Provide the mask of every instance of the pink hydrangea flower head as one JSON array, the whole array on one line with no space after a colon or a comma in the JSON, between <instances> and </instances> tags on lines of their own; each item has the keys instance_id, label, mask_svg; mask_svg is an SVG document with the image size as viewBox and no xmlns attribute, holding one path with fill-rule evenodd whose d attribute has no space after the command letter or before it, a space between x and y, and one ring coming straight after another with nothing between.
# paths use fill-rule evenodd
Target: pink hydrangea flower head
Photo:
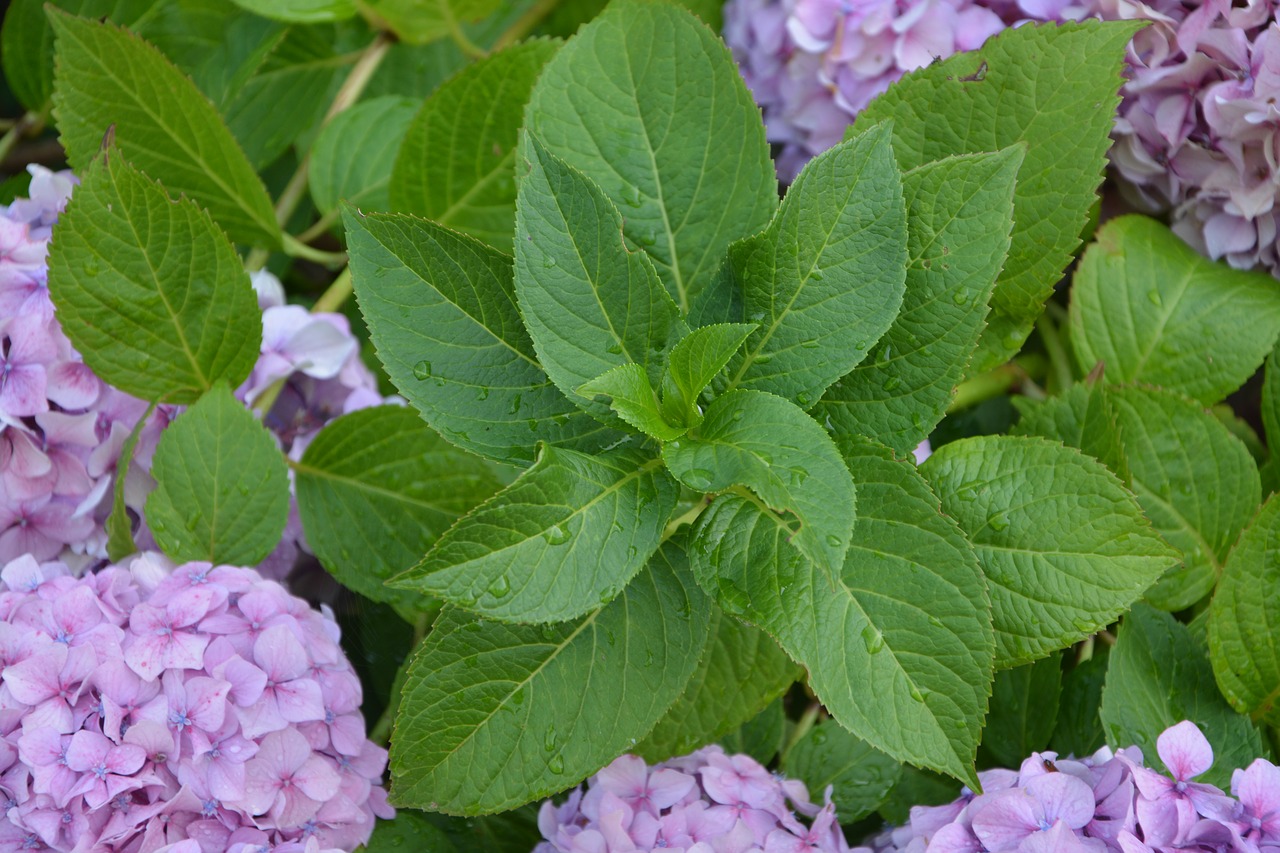
<instances>
[{"instance_id":1,"label":"pink hydrangea flower head","mask_svg":"<svg viewBox=\"0 0 1280 853\"><path fill-rule=\"evenodd\" d=\"M576 788L562 805L544 802L537 822L545 840L534 853L604 853L675 848L691 853L772 853L849 852L829 799L821 809L811 802L803 784L776 776L746 755L727 755L720 746L709 746L689 755L649 767L639 756L622 755L589 780L585 790ZM798 819L796 812L813 818L808 827Z\"/></svg>"},{"instance_id":2,"label":"pink hydrangea flower head","mask_svg":"<svg viewBox=\"0 0 1280 853\"><path fill-rule=\"evenodd\" d=\"M388 753L365 738L358 680L337 643L338 632L329 615L317 612L253 570L191 562L174 568L155 555L146 555L77 578L61 563L40 564L30 555L0 567L0 804L0 850L43 849L105 853L232 850L351 851L368 841L376 818L392 816L380 783ZM213 627L268 623L242 651Z\"/></svg>"}]
</instances>

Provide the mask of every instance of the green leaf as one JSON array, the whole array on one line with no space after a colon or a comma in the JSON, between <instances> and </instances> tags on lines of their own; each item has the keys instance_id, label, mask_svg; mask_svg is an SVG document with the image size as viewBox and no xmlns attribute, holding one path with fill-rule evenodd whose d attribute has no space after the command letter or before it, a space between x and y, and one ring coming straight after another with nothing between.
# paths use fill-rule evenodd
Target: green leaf
<instances>
[{"instance_id":1,"label":"green leaf","mask_svg":"<svg viewBox=\"0 0 1280 853\"><path fill-rule=\"evenodd\" d=\"M661 412L670 422L694 428L703 420L697 401L703 391L720 373L757 325L722 323L694 329L671 349L661 383L662 391Z\"/></svg>"},{"instance_id":2,"label":"green leaf","mask_svg":"<svg viewBox=\"0 0 1280 853\"><path fill-rule=\"evenodd\" d=\"M707 409L704 422L686 438L664 444L662 454L669 471L686 486L700 492L719 492L737 484L748 487L777 515L781 524L793 526L783 515L794 516L793 544L809 559L817 563L827 578L837 578L845 559L856 515L854 483L834 443L818 424L791 403L779 397L759 391L734 390L717 397Z\"/></svg>"},{"instance_id":3,"label":"green leaf","mask_svg":"<svg viewBox=\"0 0 1280 853\"><path fill-rule=\"evenodd\" d=\"M362 215L347 208L344 213L355 293L380 359L398 390L452 443L498 461L526 465L533 461L533 445L538 442L589 450L604 447L620 437L581 412L552 385L538 361L514 300L512 259L474 240L408 215Z\"/></svg>"},{"instance_id":4,"label":"green leaf","mask_svg":"<svg viewBox=\"0 0 1280 853\"><path fill-rule=\"evenodd\" d=\"M771 765L783 747L788 725L781 697L769 704L758 714L720 739L719 743L729 754L746 754L764 766Z\"/></svg>"},{"instance_id":5,"label":"green leaf","mask_svg":"<svg viewBox=\"0 0 1280 853\"><path fill-rule=\"evenodd\" d=\"M1107 671L1108 657L1105 645L1096 642L1091 658L1077 664L1064 675L1056 729L1050 742L1050 747L1061 755L1085 756L1091 754L1104 745L1106 741L1099 713L1103 685Z\"/></svg>"},{"instance_id":6,"label":"green leaf","mask_svg":"<svg viewBox=\"0 0 1280 853\"><path fill-rule=\"evenodd\" d=\"M138 550L133 535L134 519L130 517L126 501L127 474L133 462L134 453L141 434L155 410L154 402L135 425L121 447L120 453L115 464L117 472L126 472L122 475L118 473L112 486L112 504L110 514L106 521L105 528L108 535L107 550L110 560L117 563Z\"/></svg>"},{"instance_id":7,"label":"green leaf","mask_svg":"<svg viewBox=\"0 0 1280 853\"><path fill-rule=\"evenodd\" d=\"M450 35L459 31L459 23L465 21L477 21L500 8L503 0L361 0L361 10L376 28L392 30L399 40L411 44L425 44Z\"/></svg>"},{"instance_id":8,"label":"green leaf","mask_svg":"<svg viewBox=\"0 0 1280 853\"><path fill-rule=\"evenodd\" d=\"M1108 626L1177 559L1176 552L1163 542L1142 513L1137 501L1110 470L1075 449L1035 437L984 436L957 441L937 449L920 469L942 500L943 511L958 522L972 543L989 585L996 636L996 666L1002 668L1032 662Z\"/></svg>"},{"instance_id":9,"label":"green leaf","mask_svg":"<svg viewBox=\"0 0 1280 853\"><path fill-rule=\"evenodd\" d=\"M538 74L559 47L557 41L535 40L510 47L467 67L442 85L418 110L396 156L389 196L394 209L423 216L476 237L489 244L510 252L515 224L515 167L516 145L525 107Z\"/></svg>"},{"instance_id":10,"label":"green leaf","mask_svg":"<svg viewBox=\"0 0 1280 853\"><path fill-rule=\"evenodd\" d=\"M160 52L130 32L109 23L96 23L50 9L49 16L58 39L54 110L62 143L73 168L83 173L94 159L109 128L123 156L174 194L184 194L203 205L234 241L278 247L280 231L266 190L228 129L204 95Z\"/></svg>"},{"instance_id":11,"label":"green leaf","mask_svg":"<svg viewBox=\"0 0 1280 853\"><path fill-rule=\"evenodd\" d=\"M239 6L258 15L277 20L298 23L315 23L339 21L353 17L357 10L355 0L232 0Z\"/></svg>"},{"instance_id":12,"label":"green leaf","mask_svg":"<svg viewBox=\"0 0 1280 853\"><path fill-rule=\"evenodd\" d=\"M222 564L253 566L265 558L280 541L289 513L290 498L287 472L283 457L272 435L221 382L166 428L154 454L151 472L158 485L146 500L145 513L151 531L162 550L177 562L199 560Z\"/></svg>"},{"instance_id":13,"label":"green leaf","mask_svg":"<svg viewBox=\"0 0 1280 853\"><path fill-rule=\"evenodd\" d=\"M709 619L709 641L699 663L683 693L646 739L631 750L651 763L686 754L702 746L715 741L754 718L779 697L802 675L799 668L770 637L755 627L725 614L712 604Z\"/></svg>"},{"instance_id":14,"label":"green leaf","mask_svg":"<svg viewBox=\"0 0 1280 853\"><path fill-rule=\"evenodd\" d=\"M1211 592L1232 547L1261 502L1261 486L1257 467L1245 446L1200 405L1175 393L1157 389L1135 387L1115 389L1109 394L1114 403L1132 477L1132 487L1144 511L1162 537L1179 551L1183 562L1173 567L1146 593L1146 601L1161 609L1175 611L1191 606Z\"/></svg>"},{"instance_id":15,"label":"green leaf","mask_svg":"<svg viewBox=\"0 0 1280 853\"><path fill-rule=\"evenodd\" d=\"M630 251L622 237L622 215L589 179L548 152L536 138L527 135L523 150L528 159L517 202L517 237L515 243L515 287L523 319L547 374L566 395L586 411L607 415L608 409L576 393L578 388L611 368L630 362L641 365L653 386L659 381L664 349L685 331L676 306L659 282L652 263L644 253Z\"/></svg>"},{"instance_id":16,"label":"green leaf","mask_svg":"<svg viewBox=\"0 0 1280 853\"><path fill-rule=\"evenodd\" d=\"M902 303L907 259L907 237L901 178L893 159L888 125L874 128L813 158L797 178L767 229L730 247L729 264L736 285L743 289L745 318L760 326L731 361L727 386L766 391L788 398L806 409L819 399L828 386L855 367L890 326Z\"/></svg>"},{"instance_id":17,"label":"green leaf","mask_svg":"<svg viewBox=\"0 0 1280 853\"><path fill-rule=\"evenodd\" d=\"M781 769L788 776L804 782L812 798L818 798L828 786L832 786L832 801L841 822L848 825L871 814L884 802L890 790L901 779L902 765L849 732L833 720L823 720L813 727L786 753Z\"/></svg>"},{"instance_id":18,"label":"green leaf","mask_svg":"<svg viewBox=\"0 0 1280 853\"><path fill-rule=\"evenodd\" d=\"M1261 406L1261 416L1268 447L1272 449L1273 458L1280 449L1280 348L1272 350L1267 357L1265 367Z\"/></svg>"},{"instance_id":19,"label":"green leaf","mask_svg":"<svg viewBox=\"0 0 1280 853\"><path fill-rule=\"evenodd\" d=\"M411 606L422 598L386 587L384 581L415 564L435 541L455 520L501 487L486 463L442 441L413 410L397 406L382 406L354 412L329 423L307 447L302 460L294 465L298 506L309 546L341 583L373 600Z\"/></svg>"},{"instance_id":20,"label":"green leaf","mask_svg":"<svg viewBox=\"0 0 1280 853\"><path fill-rule=\"evenodd\" d=\"M1206 650L1192 639L1187 628L1171 616L1139 602L1122 622L1110 660L1100 712L1108 743L1116 748L1137 744L1142 750L1146 765L1161 772L1166 770L1155 748L1158 736L1167 728L1189 718L1197 724L1213 748L1214 766L1196 780L1229 789L1233 768L1244 768L1255 758L1266 754L1258 731L1247 718L1234 712L1219 693Z\"/></svg>"},{"instance_id":21,"label":"green leaf","mask_svg":"<svg viewBox=\"0 0 1280 853\"><path fill-rule=\"evenodd\" d=\"M577 393L587 399L600 396L609 398L610 408L628 424L645 434L666 442L682 435L687 431L682 427L672 427L664 419L660 410L657 397L641 365L629 363L611 369L578 388Z\"/></svg>"},{"instance_id":22,"label":"green leaf","mask_svg":"<svg viewBox=\"0 0 1280 853\"><path fill-rule=\"evenodd\" d=\"M1017 352L1074 253L1103 175L1127 43L1141 23L1088 21L1076 24L1011 27L986 42L979 51L959 54L909 74L870 104L859 116L852 133L890 118L894 120L894 150L903 171L955 154L997 151L1023 141L1027 146L1015 188L1012 242L991 301L991 314L970 371L976 373L992 368Z\"/></svg>"},{"instance_id":23,"label":"green leaf","mask_svg":"<svg viewBox=\"0 0 1280 853\"><path fill-rule=\"evenodd\" d=\"M998 672L993 683L990 710L986 719L980 753L992 765L1016 768L1032 753L1046 749L1056 726L1062 689L1061 654L1052 654L1035 662Z\"/></svg>"},{"instance_id":24,"label":"green leaf","mask_svg":"<svg viewBox=\"0 0 1280 853\"><path fill-rule=\"evenodd\" d=\"M259 355L262 326L255 293L235 251L208 215L189 199L171 200L166 190L132 167L113 146L81 172L82 182L60 220L49 258L49 288L64 332L100 379L130 394L151 401L178 404L192 403L221 379L236 387L247 377Z\"/></svg>"},{"instance_id":25,"label":"green leaf","mask_svg":"<svg viewBox=\"0 0 1280 853\"><path fill-rule=\"evenodd\" d=\"M544 839L537 826L538 808L530 804L514 810L486 816L464 818L447 816L436 813L427 813L424 818L444 832L459 853L527 853ZM404 853L403 848L393 853Z\"/></svg>"},{"instance_id":26,"label":"green leaf","mask_svg":"<svg viewBox=\"0 0 1280 853\"><path fill-rule=\"evenodd\" d=\"M1280 640L1272 628L1280 618L1280 545L1277 541L1277 532L1280 528L1280 499L1272 498L1267 501L1245 529L1225 565L1210 607L1209 626L1209 649L1214 672L1223 694L1234 709L1269 725L1280 725L1280 711L1275 707L1280 696Z\"/></svg>"},{"instance_id":27,"label":"green leaf","mask_svg":"<svg viewBox=\"0 0 1280 853\"><path fill-rule=\"evenodd\" d=\"M648 459L630 450L592 456L544 446L536 463L511 485L469 513L442 536L419 565L393 580L394 587L425 591L460 606L504 621L553 622L574 618L614 598L656 551L678 496L678 489L656 458Z\"/></svg>"},{"instance_id":28,"label":"green leaf","mask_svg":"<svg viewBox=\"0 0 1280 853\"><path fill-rule=\"evenodd\" d=\"M1117 405L1108 389L1099 382L1075 383L1059 396L1035 403L1025 396L1011 399L1022 416L1011 432L1015 435L1035 435L1059 441L1068 446L1077 448L1102 462L1128 486L1132 479L1122 438Z\"/></svg>"},{"instance_id":29,"label":"green leaf","mask_svg":"<svg viewBox=\"0 0 1280 853\"><path fill-rule=\"evenodd\" d=\"M942 805L956 800L962 793L959 785L953 780L932 772L905 765L901 769L901 777L891 790L887 799L878 809L880 816L888 823L903 825L909 822L911 809L917 806Z\"/></svg>"},{"instance_id":30,"label":"green leaf","mask_svg":"<svg viewBox=\"0 0 1280 853\"><path fill-rule=\"evenodd\" d=\"M927 437L944 415L984 326L990 296L1009 245L1015 176L1023 158L1023 148L1012 147L996 153L952 157L922 166L902 175L908 227L908 264L902 309L875 349L876 353L829 388L813 412L816 418L838 433L871 435L900 453L908 453Z\"/></svg>"},{"instance_id":31,"label":"green leaf","mask_svg":"<svg viewBox=\"0 0 1280 853\"><path fill-rule=\"evenodd\" d=\"M413 657L391 745L392 795L395 804L477 815L508 809L574 785L644 737L679 696L696 667L707 637L709 603L688 577L683 552L669 541L617 600L572 623L526 627L476 619L447 608Z\"/></svg>"},{"instance_id":32,"label":"green leaf","mask_svg":"<svg viewBox=\"0 0 1280 853\"><path fill-rule=\"evenodd\" d=\"M809 685L836 720L865 741L897 758L946 772L972 785L977 783L972 764L991 682L993 644L989 605L977 562L959 527L939 511L939 504L911 463L895 461L888 450L862 440L846 439L841 448L858 484L861 511L839 581L834 585L790 544L791 532L747 499L722 495L698 518L691 550L695 575L727 611L736 611L776 637L782 647L809 670Z\"/></svg>"},{"instance_id":33,"label":"green leaf","mask_svg":"<svg viewBox=\"0 0 1280 853\"><path fill-rule=\"evenodd\" d=\"M538 80L525 113L525 127L553 153L589 178L626 211L622 230L630 247L640 247L652 259L661 280L683 313L710 283L731 242L762 229L777 206L777 184L759 112L729 52L715 34L686 11L670 5L623 0L611 5L561 49Z\"/></svg>"},{"instance_id":34,"label":"green leaf","mask_svg":"<svg viewBox=\"0 0 1280 853\"><path fill-rule=\"evenodd\" d=\"M1110 220L1097 231L1096 240L1083 255L1074 277L1070 315L1071 337L1078 365L1086 372L1102 361L1108 382L1147 383L1178 391L1210 406L1241 386L1259 367L1280 334L1280 293L1270 275L1235 270L1202 257L1165 226L1145 217L1130 215Z\"/></svg>"},{"instance_id":35,"label":"green leaf","mask_svg":"<svg viewBox=\"0 0 1280 853\"><path fill-rule=\"evenodd\" d=\"M448 835L428 821L426 817L411 810L398 810L393 820L380 820L376 822L372 835L361 849L369 853L398 853L407 849L420 853L459 853L459 849L452 843Z\"/></svg>"},{"instance_id":36,"label":"green leaf","mask_svg":"<svg viewBox=\"0 0 1280 853\"><path fill-rule=\"evenodd\" d=\"M417 107L417 101L397 96L386 96L359 103L337 115L320 131L312 147L309 177L312 198L319 210L326 214L336 209L340 200L372 211L387 211L391 206L388 188L395 156Z\"/></svg>"}]
</instances>

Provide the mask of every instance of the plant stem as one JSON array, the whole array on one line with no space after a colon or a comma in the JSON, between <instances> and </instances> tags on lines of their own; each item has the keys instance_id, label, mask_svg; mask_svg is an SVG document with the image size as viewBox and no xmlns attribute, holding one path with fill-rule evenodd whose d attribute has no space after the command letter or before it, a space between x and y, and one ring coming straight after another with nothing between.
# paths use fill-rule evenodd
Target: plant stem
<instances>
[{"instance_id":1,"label":"plant stem","mask_svg":"<svg viewBox=\"0 0 1280 853\"><path fill-rule=\"evenodd\" d=\"M37 133L43 129L47 116L47 110L32 110L17 119L0 140L0 163L4 160L19 140L29 133Z\"/></svg>"},{"instance_id":2,"label":"plant stem","mask_svg":"<svg viewBox=\"0 0 1280 853\"><path fill-rule=\"evenodd\" d=\"M345 264L347 257L344 252L328 252L310 247L287 233L283 238L283 248L286 254L332 267Z\"/></svg>"},{"instance_id":3,"label":"plant stem","mask_svg":"<svg viewBox=\"0 0 1280 853\"><path fill-rule=\"evenodd\" d=\"M1026 372L1015 363L1010 362L965 381L958 386L955 397L947 409L948 414L966 409L992 398L1003 395L1015 385L1026 379Z\"/></svg>"},{"instance_id":4,"label":"plant stem","mask_svg":"<svg viewBox=\"0 0 1280 853\"><path fill-rule=\"evenodd\" d=\"M350 268L346 267L323 294L317 299L311 309L313 313L330 312L338 312L352 292L352 278Z\"/></svg>"},{"instance_id":5,"label":"plant stem","mask_svg":"<svg viewBox=\"0 0 1280 853\"><path fill-rule=\"evenodd\" d=\"M309 243L326 232L336 222L340 215L340 210L337 208L324 215L311 226L297 236L297 240L302 243Z\"/></svg>"},{"instance_id":6,"label":"plant stem","mask_svg":"<svg viewBox=\"0 0 1280 853\"><path fill-rule=\"evenodd\" d=\"M498 38L494 43L490 52L497 52L525 37L531 31L556 7L558 0L538 0L505 31Z\"/></svg>"},{"instance_id":7,"label":"plant stem","mask_svg":"<svg viewBox=\"0 0 1280 853\"><path fill-rule=\"evenodd\" d=\"M474 43L463 31L459 23L453 14L449 3L441 3L440 8L447 20L450 37L461 50L469 57L473 59L480 59L486 57L488 52Z\"/></svg>"},{"instance_id":8,"label":"plant stem","mask_svg":"<svg viewBox=\"0 0 1280 853\"><path fill-rule=\"evenodd\" d=\"M394 721L394 714L398 707L398 704L388 705L381 716L367 734L369 739L380 746L385 747L389 742L389 738Z\"/></svg>"},{"instance_id":9,"label":"plant stem","mask_svg":"<svg viewBox=\"0 0 1280 853\"><path fill-rule=\"evenodd\" d=\"M709 501L704 497L697 502L687 511L678 517L669 522L664 530L663 539L667 539L674 535L682 525L688 524L692 524L705 508L709 505Z\"/></svg>"},{"instance_id":10,"label":"plant stem","mask_svg":"<svg viewBox=\"0 0 1280 853\"><path fill-rule=\"evenodd\" d=\"M821 704L815 701L810 704L795 725L787 742L780 753L780 759L784 761L791 750L815 725L821 712Z\"/></svg>"},{"instance_id":11,"label":"plant stem","mask_svg":"<svg viewBox=\"0 0 1280 853\"><path fill-rule=\"evenodd\" d=\"M1035 327L1043 343L1050 362L1050 386L1054 391L1063 392L1074 383L1074 379L1067 354L1060 337L1058 327L1045 312L1036 321Z\"/></svg>"}]
</instances>

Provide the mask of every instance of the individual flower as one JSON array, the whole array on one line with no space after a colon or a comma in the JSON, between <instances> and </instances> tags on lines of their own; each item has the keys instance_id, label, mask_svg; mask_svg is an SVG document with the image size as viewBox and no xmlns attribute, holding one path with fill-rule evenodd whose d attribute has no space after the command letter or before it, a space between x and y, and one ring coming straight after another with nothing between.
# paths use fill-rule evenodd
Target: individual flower
<instances>
[{"instance_id":1,"label":"individual flower","mask_svg":"<svg viewBox=\"0 0 1280 853\"><path fill-rule=\"evenodd\" d=\"M391 817L380 782L388 754L367 740L359 713L360 683L337 643L338 632L330 614L317 612L253 570L193 562L174 568L157 555L150 554L76 578L63 563L40 563L28 554L0 569L0 804L0 850L125 851L351 851L368 841L376 817ZM237 647L219 626L270 622L248 646ZM340 729L307 729L334 725L327 708L339 709L345 722ZM252 602L252 615L241 610L243 601Z\"/></svg>"},{"instance_id":2,"label":"individual flower","mask_svg":"<svg viewBox=\"0 0 1280 853\"><path fill-rule=\"evenodd\" d=\"M126 440L147 410L147 404L101 382L83 362L60 328L47 288L47 249L57 217L72 195L77 180L68 172L55 173L33 164L30 197L0 208L0 565L27 553L39 560L60 559L78 572L106 562L106 522L116 476L125 476L124 500L137 527L136 538L144 548L154 544L142 518L142 509L154 483L148 472L162 431L182 409L161 405L143 428L127 471L117 471ZM284 288L267 272L251 275L263 312L263 347L257 364L236 395L247 405L261 407L271 397L264 420L285 452L296 459L327 421L347 412L383 402L372 374L360 360L358 345L343 315L310 312L284 304ZM274 577L285 577L304 543L298 511L294 505L281 543L259 568Z\"/></svg>"},{"instance_id":3,"label":"individual flower","mask_svg":"<svg viewBox=\"0 0 1280 853\"><path fill-rule=\"evenodd\" d=\"M545 840L535 848L536 853L620 853L640 850L681 849L694 853L743 853L752 849L775 853L846 853L849 849L841 833L829 795L823 807L811 803L803 783L775 776L748 755L727 755L720 746L710 746L684 757L649 766L637 756L622 755L588 781L585 791L576 788L560 807L547 800L540 809L538 824ZM807 827L795 813L812 818Z\"/></svg>"}]
</instances>

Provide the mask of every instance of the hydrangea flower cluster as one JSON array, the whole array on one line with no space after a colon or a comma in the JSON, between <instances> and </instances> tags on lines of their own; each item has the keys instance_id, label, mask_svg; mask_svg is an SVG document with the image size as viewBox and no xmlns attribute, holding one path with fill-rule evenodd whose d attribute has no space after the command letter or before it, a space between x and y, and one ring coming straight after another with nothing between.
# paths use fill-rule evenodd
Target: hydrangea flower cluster
<instances>
[{"instance_id":1,"label":"hydrangea flower cluster","mask_svg":"<svg viewBox=\"0 0 1280 853\"><path fill-rule=\"evenodd\" d=\"M577 788L560 807L544 801L537 824L546 840L533 853L616 853L662 849L700 853L745 853L752 850L771 853L848 852L829 797L822 808L811 803L803 782L776 777L748 755L727 755L721 747L714 745L650 767L638 756L622 755L588 781L586 791ZM812 818L808 828L797 818L795 812Z\"/></svg>"},{"instance_id":2,"label":"hydrangea flower cluster","mask_svg":"<svg viewBox=\"0 0 1280 853\"><path fill-rule=\"evenodd\" d=\"M978 853L1004 851L1023 853L1162 853L1174 850L1256 853L1280 850L1280 769L1263 758L1257 759L1246 769L1233 771L1231 797L1212 785L1192 781L1213 766L1212 748L1195 724L1186 720L1164 731L1157 740L1157 753L1172 777L1144 767L1141 751L1135 746L1114 753L1105 747L1086 759L1059 758L1055 752L1033 753L1016 772L999 768L978 774L985 793L976 796L967 790L953 803L935 807L912 807L909 824L885 832L854 853Z\"/></svg>"},{"instance_id":3,"label":"hydrangea flower cluster","mask_svg":"<svg viewBox=\"0 0 1280 853\"><path fill-rule=\"evenodd\" d=\"M101 382L83 362L62 331L48 296L46 256L52 228L77 182L69 172L56 173L33 164L30 197L0 208L0 564L29 553L38 560L61 559L77 571L105 560L105 521L111 507L110 493L124 441L147 410L147 404ZM297 457L326 421L343 413L382 402L374 378L362 362L345 317L334 314L310 314L300 307L284 305L283 289L274 277L260 272L254 279L263 311L264 334L260 360L236 395L251 405L269 391L277 396L265 419L287 453ZM153 482L148 473L161 433L181 409L161 405L142 431L125 482L125 504L139 516ZM292 565L302 533L295 506L282 543L261 568L280 578ZM144 527L137 537L144 546L151 541Z\"/></svg>"},{"instance_id":4,"label":"hydrangea flower cluster","mask_svg":"<svg viewBox=\"0 0 1280 853\"><path fill-rule=\"evenodd\" d=\"M369 839L375 816L392 817L380 781L388 753L366 739L358 678L339 647L337 623L252 570L195 562L173 567L155 554L77 578L61 563L40 563L26 555L0 569L0 850L207 853L265 851L351 851Z\"/></svg>"}]
</instances>

